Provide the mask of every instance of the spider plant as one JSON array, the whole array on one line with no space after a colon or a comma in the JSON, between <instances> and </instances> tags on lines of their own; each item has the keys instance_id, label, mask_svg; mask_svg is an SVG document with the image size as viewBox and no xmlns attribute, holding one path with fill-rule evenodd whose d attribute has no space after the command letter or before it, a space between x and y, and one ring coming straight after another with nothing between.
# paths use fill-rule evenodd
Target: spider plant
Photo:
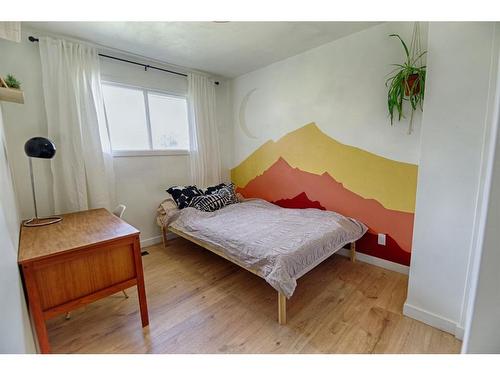
<instances>
[{"instance_id":1,"label":"spider plant","mask_svg":"<svg viewBox=\"0 0 500 375\"><path fill-rule=\"evenodd\" d=\"M388 78L386 82L386 87L388 87L388 107L391 123L393 126L394 111L397 110L398 121L405 117L403 113L403 107L405 102L409 102L411 115L410 113L409 134L412 130L414 112L418 107L423 110L424 93L425 89L426 66L417 64L426 52L425 51L414 57L414 51L410 52L406 44L400 36L396 34L391 34L390 37L395 37L399 39L405 52L406 60L403 64L391 64L396 67L390 74L392 76Z\"/></svg>"}]
</instances>

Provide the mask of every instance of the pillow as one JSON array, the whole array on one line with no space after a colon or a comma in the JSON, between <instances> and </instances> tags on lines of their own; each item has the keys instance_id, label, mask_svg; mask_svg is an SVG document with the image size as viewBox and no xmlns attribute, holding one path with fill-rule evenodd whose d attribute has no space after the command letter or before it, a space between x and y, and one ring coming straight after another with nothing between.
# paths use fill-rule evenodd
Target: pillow
<instances>
[{"instance_id":1,"label":"pillow","mask_svg":"<svg viewBox=\"0 0 500 375\"><path fill-rule=\"evenodd\" d=\"M188 207L194 197L203 195L203 191L195 186L173 186L166 190L172 197L177 205L179 209L184 209L182 208Z\"/></svg>"},{"instance_id":2,"label":"pillow","mask_svg":"<svg viewBox=\"0 0 500 375\"><path fill-rule=\"evenodd\" d=\"M204 191L205 196L206 195L209 195L215 193L216 193L221 189L227 186L226 185L225 183L224 183L223 183L216 185L207 187Z\"/></svg>"},{"instance_id":3,"label":"pillow","mask_svg":"<svg viewBox=\"0 0 500 375\"><path fill-rule=\"evenodd\" d=\"M231 183L227 185L223 183L221 184L209 187L204 191L205 195L217 194L218 193L224 192L230 195L231 199L231 204L234 203L238 203L238 200L234 189L234 185L235 184Z\"/></svg>"},{"instance_id":4,"label":"pillow","mask_svg":"<svg viewBox=\"0 0 500 375\"><path fill-rule=\"evenodd\" d=\"M202 211L208 212L212 212L222 208L233 203L236 203L228 190L222 190L222 188L219 192L210 194L193 197L189 206Z\"/></svg>"}]
</instances>

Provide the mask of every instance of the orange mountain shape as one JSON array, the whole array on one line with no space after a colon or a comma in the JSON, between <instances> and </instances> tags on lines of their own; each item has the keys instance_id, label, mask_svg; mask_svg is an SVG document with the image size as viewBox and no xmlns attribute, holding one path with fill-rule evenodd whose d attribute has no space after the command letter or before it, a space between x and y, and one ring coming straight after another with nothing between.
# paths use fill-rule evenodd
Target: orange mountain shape
<instances>
[{"instance_id":1,"label":"orange mountain shape","mask_svg":"<svg viewBox=\"0 0 500 375\"><path fill-rule=\"evenodd\" d=\"M261 198L271 202L291 199L305 192L310 201L317 201L320 205L328 210L334 211L361 221L369 227L371 233L384 233L392 237L401 249L409 253L411 249L414 215L410 213L387 209L373 199L367 199L347 189L327 173L320 175L303 171L297 168L292 168L284 159L279 158L269 169L249 182L246 186L237 190L246 198L252 197Z\"/></svg>"}]
</instances>

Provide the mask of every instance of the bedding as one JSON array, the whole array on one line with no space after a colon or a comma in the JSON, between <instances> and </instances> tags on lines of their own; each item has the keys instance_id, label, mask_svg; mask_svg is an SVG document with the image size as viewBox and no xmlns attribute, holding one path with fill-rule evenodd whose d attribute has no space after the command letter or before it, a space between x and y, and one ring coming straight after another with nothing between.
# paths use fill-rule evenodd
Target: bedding
<instances>
[{"instance_id":1,"label":"bedding","mask_svg":"<svg viewBox=\"0 0 500 375\"><path fill-rule=\"evenodd\" d=\"M260 275L274 288L289 298L294 292L298 278L345 245L360 239L368 229L364 224L354 219L345 217L335 212L315 209L285 209L260 199L253 199L236 204L232 204L213 212L204 212L191 207L187 207L172 214L165 224L176 230L214 246L228 258L236 261Z\"/></svg>"}]
</instances>

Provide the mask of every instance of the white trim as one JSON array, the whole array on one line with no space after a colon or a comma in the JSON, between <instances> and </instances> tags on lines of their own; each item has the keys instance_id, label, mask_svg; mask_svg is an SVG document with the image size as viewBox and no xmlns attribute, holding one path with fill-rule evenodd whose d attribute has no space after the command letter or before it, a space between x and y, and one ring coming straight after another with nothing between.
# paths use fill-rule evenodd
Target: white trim
<instances>
[{"instance_id":1,"label":"white trim","mask_svg":"<svg viewBox=\"0 0 500 375\"><path fill-rule=\"evenodd\" d=\"M158 236L157 236L146 239L140 241L141 248L147 247L150 246L155 245L162 242L162 236L160 235Z\"/></svg>"},{"instance_id":2,"label":"white trim","mask_svg":"<svg viewBox=\"0 0 500 375\"><path fill-rule=\"evenodd\" d=\"M456 327L455 332L454 334L456 338L462 341L463 341L465 333L465 329L464 327L457 324Z\"/></svg>"},{"instance_id":3,"label":"white trim","mask_svg":"<svg viewBox=\"0 0 500 375\"><path fill-rule=\"evenodd\" d=\"M409 267L404 265L403 265L383 259L368 255L357 251L356 254L356 260L377 266L386 269L407 275L409 274ZM350 250L344 248L335 253L337 254L348 257L350 256Z\"/></svg>"},{"instance_id":4,"label":"white trim","mask_svg":"<svg viewBox=\"0 0 500 375\"><path fill-rule=\"evenodd\" d=\"M457 327L457 323L453 321L441 316L428 311L424 310L405 302L403 309L403 313L404 315L422 322L431 326L439 329L454 335L458 338L459 330Z\"/></svg>"},{"instance_id":5,"label":"white trim","mask_svg":"<svg viewBox=\"0 0 500 375\"><path fill-rule=\"evenodd\" d=\"M151 88L146 86L126 83L118 82L116 78L101 78L101 84L110 86L114 86L124 88L128 88L133 90L142 91L147 93L150 92L159 95L163 96L170 97L187 100L187 94L181 93L175 91L171 91L167 89L161 89Z\"/></svg>"},{"instance_id":6,"label":"white trim","mask_svg":"<svg viewBox=\"0 0 500 375\"><path fill-rule=\"evenodd\" d=\"M139 241L142 248L151 246L162 243L163 240L161 235L160 235ZM175 233L169 232L167 234L167 240L171 240L178 237Z\"/></svg>"},{"instance_id":7,"label":"white trim","mask_svg":"<svg viewBox=\"0 0 500 375\"><path fill-rule=\"evenodd\" d=\"M187 156L190 154L189 150L178 150L173 149L169 150L114 150L112 153L113 157L131 157L164 156Z\"/></svg>"}]
</instances>

